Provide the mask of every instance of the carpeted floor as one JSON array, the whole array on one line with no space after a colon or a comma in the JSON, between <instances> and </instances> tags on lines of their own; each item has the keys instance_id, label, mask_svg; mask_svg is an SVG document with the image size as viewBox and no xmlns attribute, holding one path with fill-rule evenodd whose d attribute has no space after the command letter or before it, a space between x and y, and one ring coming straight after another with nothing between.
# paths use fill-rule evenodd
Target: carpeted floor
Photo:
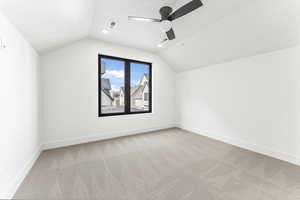
<instances>
[{"instance_id":1,"label":"carpeted floor","mask_svg":"<svg viewBox=\"0 0 300 200\"><path fill-rule=\"evenodd\" d=\"M245 150L178 129L170 129L161 131L97 142L44 151L35 164L15 195L16 199L63 199L136 200L296 200L300 199L300 167L252 152Z\"/></svg>"}]
</instances>

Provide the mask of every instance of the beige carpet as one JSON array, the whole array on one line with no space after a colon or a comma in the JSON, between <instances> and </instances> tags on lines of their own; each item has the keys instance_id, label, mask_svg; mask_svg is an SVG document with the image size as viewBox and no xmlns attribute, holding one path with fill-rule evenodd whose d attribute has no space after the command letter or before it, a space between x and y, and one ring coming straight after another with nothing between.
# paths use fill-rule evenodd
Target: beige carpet
<instances>
[{"instance_id":1,"label":"beige carpet","mask_svg":"<svg viewBox=\"0 0 300 200\"><path fill-rule=\"evenodd\" d=\"M171 129L162 131L98 142L67 147L43 152L15 195L15 199L88 199L111 200L296 200L300 199L300 167L252 152L235 147L178 129Z\"/></svg>"}]
</instances>

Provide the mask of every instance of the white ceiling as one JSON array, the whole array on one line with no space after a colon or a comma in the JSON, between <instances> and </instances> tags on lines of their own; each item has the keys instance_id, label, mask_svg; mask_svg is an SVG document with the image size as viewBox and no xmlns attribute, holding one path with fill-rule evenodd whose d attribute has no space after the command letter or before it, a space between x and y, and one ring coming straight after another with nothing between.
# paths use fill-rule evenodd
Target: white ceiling
<instances>
[{"instance_id":1,"label":"white ceiling","mask_svg":"<svg viewBox=\"0 0 300 200\"><path fill-rule=\"evenodd\" d=\"M238 58L250 56L272 51L288 47L299 44L300 40L300 0L252 0L231 12L231 13L205 26L200 26L194 35L187 37L173 45L165 49L160 52L161 56L179 71L187 70L199 67L230 61Z\"/></svg>"},{"instance_id":2,"label":"white ceiling","mask_svg":"<svg viewBox=\"0 0 300 200\"><path fill-rule=\"evenodd\" d=\"M0 0L0 8L9 19L23 34L32 45L39 51L44 51L82 38L87 36L91 25L94 13L93 0Z\"/></svg>"},{"instance_id":3,"label":"white ceiling","mask_svg":"<svg viewBox=\"0 0 300 200\"><path fill-rule=\"evenodd\" d=\"M86 37L91 37L106 41L142 49L158 53L178 71L181 71L226 61L286 47L300 43L300 0L203 0L204 6L197 10L173 22L173 27L176 34L176 39L170 42L162 49L157 48L157 44L166 36L160 30L158 24L153 23L129 22L126 16L131 15L160 18L158 9L166 4L176 9L190 0L59 0L0 0L0 9L24 35L38 51L44 52ZM101 30L106 27L109 20L115 20L119 23L116 28L107 35L102 34Z\"/></svg>"}]
</instances>

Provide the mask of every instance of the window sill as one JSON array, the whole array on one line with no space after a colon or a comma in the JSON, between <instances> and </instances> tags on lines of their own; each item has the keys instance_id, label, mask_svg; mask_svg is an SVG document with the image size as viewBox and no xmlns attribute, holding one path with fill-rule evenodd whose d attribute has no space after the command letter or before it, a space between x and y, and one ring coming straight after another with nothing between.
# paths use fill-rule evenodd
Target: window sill
<instances>
[{"instance_id":1,"label":"window sill","mask_svg":"<svg viewBox=\"0 0 300 200\"><path fill-rule=\"evenodd\" d=\"M123 113L113 113L101 114L98 116L99 118L103 117L116 116L132 115L145 114L151 114L154 112L150 111L142 111L140 112Z\"/></svg>"}]
</instances>

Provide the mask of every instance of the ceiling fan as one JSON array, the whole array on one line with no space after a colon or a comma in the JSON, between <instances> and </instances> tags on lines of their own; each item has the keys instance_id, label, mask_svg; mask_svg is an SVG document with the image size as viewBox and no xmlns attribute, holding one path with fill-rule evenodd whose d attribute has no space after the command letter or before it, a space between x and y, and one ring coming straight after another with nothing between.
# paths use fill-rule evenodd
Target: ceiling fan
<instances>
[{"instance_id":1,"label":"ceiling fan","mask_svg":"<svg viewBox=\"0 0 300 200\"><path fill-rule=\"evenodd\" d=\"M157 22L162 23L162 30L166 33L168 40L172 40L175 39L175 35L174 31L172 27L172 21L173 21L189 13L202 6L204 4L199 0L193 0L173 12L173 10L171 7L167 6L162 7L159 11L161 16L161 19L149 18L142 17L130 16L128 18L129 20L147 22Z\"/></svg>"}]
</instances>

